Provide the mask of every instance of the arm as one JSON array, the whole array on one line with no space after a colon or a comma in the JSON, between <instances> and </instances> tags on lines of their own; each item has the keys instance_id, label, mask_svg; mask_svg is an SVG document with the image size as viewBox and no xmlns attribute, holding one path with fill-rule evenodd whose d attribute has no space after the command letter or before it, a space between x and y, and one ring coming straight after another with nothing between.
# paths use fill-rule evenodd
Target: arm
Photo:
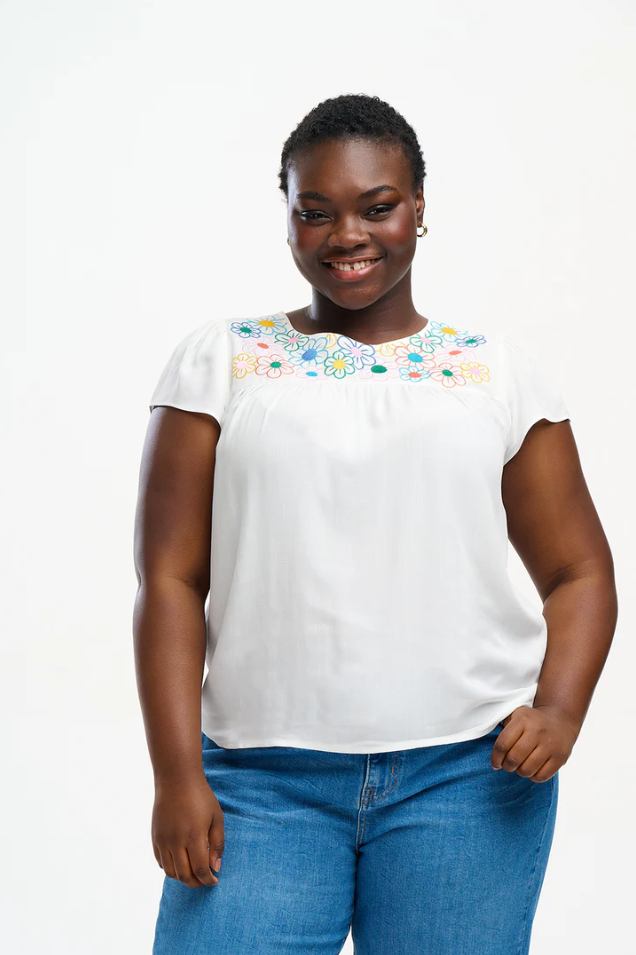
<instances>
[{"instance_id":1,"label":"arm","mask_svg":"<svg viewBox=\"0 0 636 955\"><path fill-rule=\"evenodd\" d=\"M218 881L209 870L207 841L210 845L209 859L215 863L222 850L222 814L203 772L201 749L201 691L206 645L204 606L209 587L210 542L213 477L219 426L212 416L162 406L152 411L142 458L134 537L135 567L139 585L134 611L133 626L137 683L155 781L155 809L153 821L153 844L157 860L168 875L189 885L214 884Z\"/></svg>"},{"instance_id":2,"label":"arm","mask_svg":"<svg viewBox=\"0 0 636 955\"><path fill-rule=\"evenodd\" d=\"M534 776L535 781L546 781L566 761L577 738L610 649L618 614L613 561L608 543L584 479L573 434L568 421L552 423L541 420L530 429L518 453L503 467L502 496L507 516L509 539L528 571L544 603L543 613L548 627L547 649L532 710L524 706L511 713L494 747L493 768L517 769L524 776Z\"/></svg>"}]
</instances>

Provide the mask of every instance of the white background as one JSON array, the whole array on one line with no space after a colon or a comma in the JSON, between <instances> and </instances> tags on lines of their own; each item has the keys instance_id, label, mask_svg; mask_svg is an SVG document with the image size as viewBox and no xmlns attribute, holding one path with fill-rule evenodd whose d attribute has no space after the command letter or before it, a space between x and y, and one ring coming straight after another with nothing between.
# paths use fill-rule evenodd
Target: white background
<instances>
[{"instance_id":1,"label":"white background","mask_svg":"<svg viewBox=\"0 0 636 955\"><path fill-rule=\"evenodd\" d=\"M634 510L633 505L635 180L635 6L628 0L505 2L306 4L284 2L223 8L208 1L1 0L0 9L0 203L3 429L2 668L2 937L7 953L142 954L150 951L163 876L149 841L153 787L134 675L131 620L136 587L131 544L139 465L151 392L171 349L188 331L215 315L243 317L296 308L310 302L310 290L292 262L277 175L283 142L309 109L328 96L349 92L377 94L397 108L416 129L425 157L426 238L419 240L412 273L415 306L427 317L477 329L483 321L539 352L566 398L588 484L615 556L620 608L616 638L581 735L561 775L560 803L553 849L534 926L532 955L633 953L634 759ZM521 585L538 598L514 553L510 564Z\"/></svg>"}]
</instances>

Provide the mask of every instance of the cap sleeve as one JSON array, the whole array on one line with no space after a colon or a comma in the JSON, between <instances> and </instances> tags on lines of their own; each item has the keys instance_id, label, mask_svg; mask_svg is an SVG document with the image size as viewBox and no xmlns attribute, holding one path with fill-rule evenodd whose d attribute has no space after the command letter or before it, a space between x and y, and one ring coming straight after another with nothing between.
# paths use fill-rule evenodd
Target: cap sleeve
<instances>
[{"instance_id":1,"label":"cap sleeve","mask_svg":"<svg viewBox=\"0 0 636 955\"><path fill-rule=\"evenodd\" d=\"M504 465L519 451L527 433L534 423L543 419L554 422L570 419L569 410L555 378L534 354L506 336L499 335L502 352L502 378L504 385L504 400L509 410L509 425L505 450Z\"/></svg>"},{"instance_id":2,"label":"cap sleeve","mask_svg":"<svg viewBox=\"0 0 636 955\"><path fill-rule=\"evenodd\" d=\"M149 409L159 406L170 406L187 411L208 413L221 424L229 398L231 385L231 371L225 322L215 320L206 323L189 332L176 346L161 373L150 400Z\"/></svg>"}]
</instances>

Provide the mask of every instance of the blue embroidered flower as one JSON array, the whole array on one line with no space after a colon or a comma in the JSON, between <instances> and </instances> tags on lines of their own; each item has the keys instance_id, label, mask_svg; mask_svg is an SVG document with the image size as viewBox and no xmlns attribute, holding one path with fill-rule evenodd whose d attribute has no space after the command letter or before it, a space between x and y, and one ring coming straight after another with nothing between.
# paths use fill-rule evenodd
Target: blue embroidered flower
<instances>
[{"instance_id":1,"label":"blue embroidered flower","mask_svg":"<svg viewBox=\"0 0 636 955\"><path fill-rule=\"evenodd\" d=\"M458 330L454 327L442 322L429 321L425 328L425 336L431 339L437 338L443 343L451 341L455 341L458 335Z\"/></svg>"},{"instance_id":2,"label":"blue embroidered flower","mask_svg":"<svg viewBox=\"0 0 636 955\"><path fill-rule=\"evenodd\" d=\"M358 342L346 336L338 336L338 346L342 353L351 358L355 368L359 370L368 365L373 365L377 363L377 355L375 346Z\"/></svg>"},{"instance_id":3,"label":"blue embroidered flower","mask_svg":"<svg viewBox=\"0 0 636 955\"><path fill-rule=\"evenodd\" d=\"M486 342L485 335L479 333L475 334L471 334L464 332L457 336L456 340L455 340L458 347L475 347Z\"/></svg>"},{"instance_id":4,"label":"blue embroidered flower","mask_svg":"<svg viewBox=\"0 0 636 955\"><path fill-rule=\"evenodd\" d=\"M414 365L400 367L399 374L400 379L413 382L421 381L431 377L431 369L424 367Z\"/></svg>"},{"instance_id":5,"label":"blue embroidered flower","mask_svg":"<svg viewBox=\"0 0 636 955\"><path fill-rule=\"evenodd\" d=\"M262 330L260 323L254 320L246 320L242 321L232 322L229 329L243 339L250 338L261 338Z\"/></svg>"},{"instance_id":6,"label":"blue embroidered flower","mask_svg":"<svg viewBox=\"0 0 636 955\"><path fill-rule=\"evenodd\" d=\"M326 342L326 338L322 337L318 338L309 338L305 336L300 338L287 348L287 356L289 361L300 367L315 367L324 363L329 355Z\"/></svg>"}]
</instances>

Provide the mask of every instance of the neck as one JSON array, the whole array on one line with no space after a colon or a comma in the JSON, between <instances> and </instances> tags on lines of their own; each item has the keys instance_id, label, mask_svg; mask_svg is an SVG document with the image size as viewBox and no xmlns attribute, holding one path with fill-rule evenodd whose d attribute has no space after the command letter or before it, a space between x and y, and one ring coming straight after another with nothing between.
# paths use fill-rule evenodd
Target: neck
<instances>
[{"instance_id":1,"label":"neck","mask_svg":"<svg viewBox=\"0 0 636 955\"><path fill-rule=\"evenodd\" d=\"M403 279L380 299L360 308L350 308L337 305L314 288L311 305L302 310L303 330L310 334L329 332L346 335L357 340L373 344L408 336L421 328L426 320L416 310L412 299L409 270Z\"/></svg>"}]
</instances>

